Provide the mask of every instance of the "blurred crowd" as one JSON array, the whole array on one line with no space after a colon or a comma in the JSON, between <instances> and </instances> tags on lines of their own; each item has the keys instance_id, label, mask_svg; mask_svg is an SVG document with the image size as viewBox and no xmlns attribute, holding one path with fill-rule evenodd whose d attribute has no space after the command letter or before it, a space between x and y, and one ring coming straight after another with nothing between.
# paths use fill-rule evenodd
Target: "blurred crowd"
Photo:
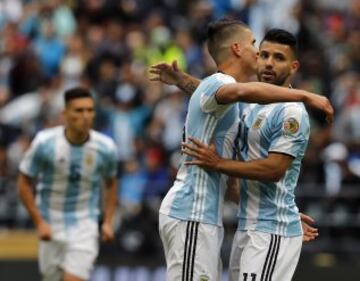
<instances>
[{"instance_id":1,"label":"blurred crowd","mask_svg":"<svg viewBox=\"0 0 360 281\"><path fill-rule=\"evenodd\" d=\"M360 181L360 0L121 0L0 0L0 212L0 227L16 227L27 226L29 221L16 196L16 178L18 164L36 132L61 123L62 95L65 89L80 84L92 89L97 105L96 129L112 137L118 146L120 215L119 222L131 224L135 216L145 222L150 212L156 214L159 202L170 186L175 176L179 158L179 150L188 97L176 88L149 81L148 66L161 61L171 62L176 59L182 69L200 78L215 72L215 66L204 46L207 23L212 20L230 14L248 23L259 42L268 28L277 27L289 30L298 37L301 69L295 80L294 86L325 95L331 99L336 111L336 122L332 125L325 124L323 115L311 111L312 134L308 150L303 163L303 171L299 182L324 186L324 192L330 197L336 197L345 183L355 187ZM132 243L128 241L123 244L131 247Z\"/></svg>"}]
</instances>

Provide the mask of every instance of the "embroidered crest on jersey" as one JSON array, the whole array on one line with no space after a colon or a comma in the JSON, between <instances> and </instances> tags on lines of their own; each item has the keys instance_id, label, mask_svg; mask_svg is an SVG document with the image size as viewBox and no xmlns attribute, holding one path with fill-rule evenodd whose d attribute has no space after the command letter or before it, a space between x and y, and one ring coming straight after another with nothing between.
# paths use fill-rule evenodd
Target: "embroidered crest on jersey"
<instances>
[{"instance_id":1,"label":"embroidered crest on jersey","mask_svg":"<svg viewBox=\"0 0 360 281\"><path fill-rule=\"evenodd\" d=\"M291 136L295 134L299 131L300 126L298 121L294 118L290 117L292 118L288 118L284 123L283 128L283 132L285 136Z\"/></svg>"},{"instance_id":2,"label":"embroidered crest on jersey","mask_svg":"<svg viewBox=\"0 0 360 281\"><path fill-rule=\"evenodd\" d=\"M210 280L209 276L205 275L200 275L199 277L199 281L209 281Z\"/></svg>"},{"instance_id":3,"label":"embroidered crest on jersey","mask_svg":"<svg viewBox=\"0 0 360 281\"><path fill-rule=\"evenodd\" d=\"M259 129L261 126L264 119L265 119L264 116L259 116L253 124L252 127L254 129Z\"/></svg>"},{"instance_id":4,"label":"embroidered crest on jersey","mask_svg":"<svg viewBox=\"0 0 360 281\"><path fill-rule=\"evenodd\" d=\"M94 161L94 157L90 154L89 154L86 156L85 163L87 167L91 167L93 165Z\"/></svg>"}]
</instances>

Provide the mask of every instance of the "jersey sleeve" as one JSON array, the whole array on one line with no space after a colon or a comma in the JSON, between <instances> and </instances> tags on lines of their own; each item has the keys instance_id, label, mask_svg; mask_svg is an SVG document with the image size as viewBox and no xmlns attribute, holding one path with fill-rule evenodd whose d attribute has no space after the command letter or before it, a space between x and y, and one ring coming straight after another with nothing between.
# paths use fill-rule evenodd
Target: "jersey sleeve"
<instances>
[{"instance_id":1,"label":"jersey sleeve","mask_svg":"<svg viewBox=\"0 0 360 281\"><path fill-rule=\"evenodd\" d=\"M112 141L110 146L109 144L109 148L107 152L106 159L106 163L104 173L104 177L107 178L112 178L116 177L117 173L117 152L115 144Z\"/></svg>"},{"instance_id":2,"label":"jersey sleeve","mask_svg":"<svg viewBox=\"0 0 360 281\"><path fill-rule=\"evenodd\" d=\"M270 145L269 152L277 152L286 154L291 156L295 158L304 154L306 149L309 138L310 128L308 115L304 109L295 105L291 105L285 108L274 120L274 127L275 129L272 133L272 139Z\"/></svg>"},{"instance_id":3,"label":"jersey sleeve","mask_svg":"<svg viewBox=\"0 0 360 281\"><path fill-rule=\"evenodd\" d=\"M208 79L203 83L205 83L203 91L200 97L200 107L203 112L208 113L215 113L218 115L222 115L226 110L228 108L232 105L230 104L219 104L217 100L216 99L216 92L223 86L227 84L234 83L235 81L230 77L221 77L214 75Z\"/></svg>"},{"instance_id":4,"label":"jersey sleeve","mask_svg":"<svg viewBox=\"0 0 360 281\"><path fill-rule=\"evenodd\" d=\"M41 141L39 135L37 135L32 142L29 148L26 152L21 162L20 163L19 169L22 173L26 175L34 178L38 176L41 170L41 168L43 160L43 146Z\"/></svg>"}]
</instances>

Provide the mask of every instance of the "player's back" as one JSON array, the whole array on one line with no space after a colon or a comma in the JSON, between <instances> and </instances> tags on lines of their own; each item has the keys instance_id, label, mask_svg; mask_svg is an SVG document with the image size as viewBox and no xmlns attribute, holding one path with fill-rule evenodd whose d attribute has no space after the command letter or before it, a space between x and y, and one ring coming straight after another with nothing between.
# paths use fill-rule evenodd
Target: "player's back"
<instances>
[{"instance_id":1,"label":"player's back","mask_svg":"<svg viewBox=\"0 0 360 281\"><path fill-rule=\"evenodd\" d=\"M223 199L226 187L227 178L224 174L206 171L196 166L186 167L183 162L191 158L183 156L181 164L174 184L163 201L159 212L179 219L195 221L219 225L222 225L222 213ZM215 143L219 154L225 158L231 158L233 154L233 150L234 140L237 133L238 123L238 108L234 105L221 105L217 103L215 96L216 91L223 85L236 82L232 77L221 73L216 73L204 79L200 84L189 101L188 112L185 124L184 133L184 142L189 137L195 138L207 144Z\"/></svg>"}]
</instances>

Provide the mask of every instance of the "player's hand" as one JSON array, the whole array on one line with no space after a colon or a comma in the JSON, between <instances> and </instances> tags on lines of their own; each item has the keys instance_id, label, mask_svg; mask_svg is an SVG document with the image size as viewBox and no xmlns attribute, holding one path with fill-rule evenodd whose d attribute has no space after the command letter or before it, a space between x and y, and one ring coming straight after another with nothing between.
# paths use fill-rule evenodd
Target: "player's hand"
<instances>
[{"instance_id":1,"label":"player's hand","mask_svg":"<svg viewBox=\"0 0 360 281\"><path fill-rule=\"evenodd\" d=\"M196 139L189 137L188 139L192 143L182 143L182 152L189 156L193 157L194 159L190 161L185 161L185 165L191 166L192 165L196 165L207 170L216 171L221 160L220 156L216 152L216 148L214 144L212 144L209 146L203 143Z\"/></svg>"},{"instance_id":2,"label":"player's hand","mask_svg":"<svg viewBox=\"0 0 360 281\"><path fill-rule=\"evenodd\" d=\"M52 231L50 225L44 221L37 226L37 231L39 239L44 241L48 241L52 239Z\"/></svg>"},{"instance_id":3,"label":"player's hand","mask_svg":"<svg viewBox=\"0 0 360 281\"><path fill-rule=\"evenodd\" d=\"M150 66L150 70L149 72L154 75L153 76L150 80L151 81L159 81L166 84L173 85L177 85L181 80L184 75L184 74L178 67L177 62L178 61L174 60L171 65L166 63L162 63Z\"/></svg>"},{"instance_id":4,"label":"player's hand","mask_svg":"<svg viewBox=\"0 0 360 281\"><path fill-rule=\"evenodd\" d=\"M328 123L332 123L334 119L334 110L329 100L325 97L320 95L312 94L307 96L306 101L305 100L306 105L324 112L326 116L326 120Z\"/></svg>"},{"instance_id":5,"label":"player's hand","mask_svg":"<svg viewBox=\"0 0 360 281\"><path fill-rule=\"evenodd\" d=\"M102 241L107 242L109 242L113 240L114 238L114 233L112 225L109 223L103 223L101 229L101 235Z\"/></svg>"},{"instance_id":6,"label":"player's hand","mask_svg":"<svg viewBox=\"0 0 360 281\"><path fill-rule=\"evenodd\" d=\"M314 222L313 218L302 213L300 213L301 223L303 231L303 241L305 242L309 242L317 238L319 234L318 231L318 229L311 226L309 225L311 224L315 223Z\"/></svg>"}]
</instances>

